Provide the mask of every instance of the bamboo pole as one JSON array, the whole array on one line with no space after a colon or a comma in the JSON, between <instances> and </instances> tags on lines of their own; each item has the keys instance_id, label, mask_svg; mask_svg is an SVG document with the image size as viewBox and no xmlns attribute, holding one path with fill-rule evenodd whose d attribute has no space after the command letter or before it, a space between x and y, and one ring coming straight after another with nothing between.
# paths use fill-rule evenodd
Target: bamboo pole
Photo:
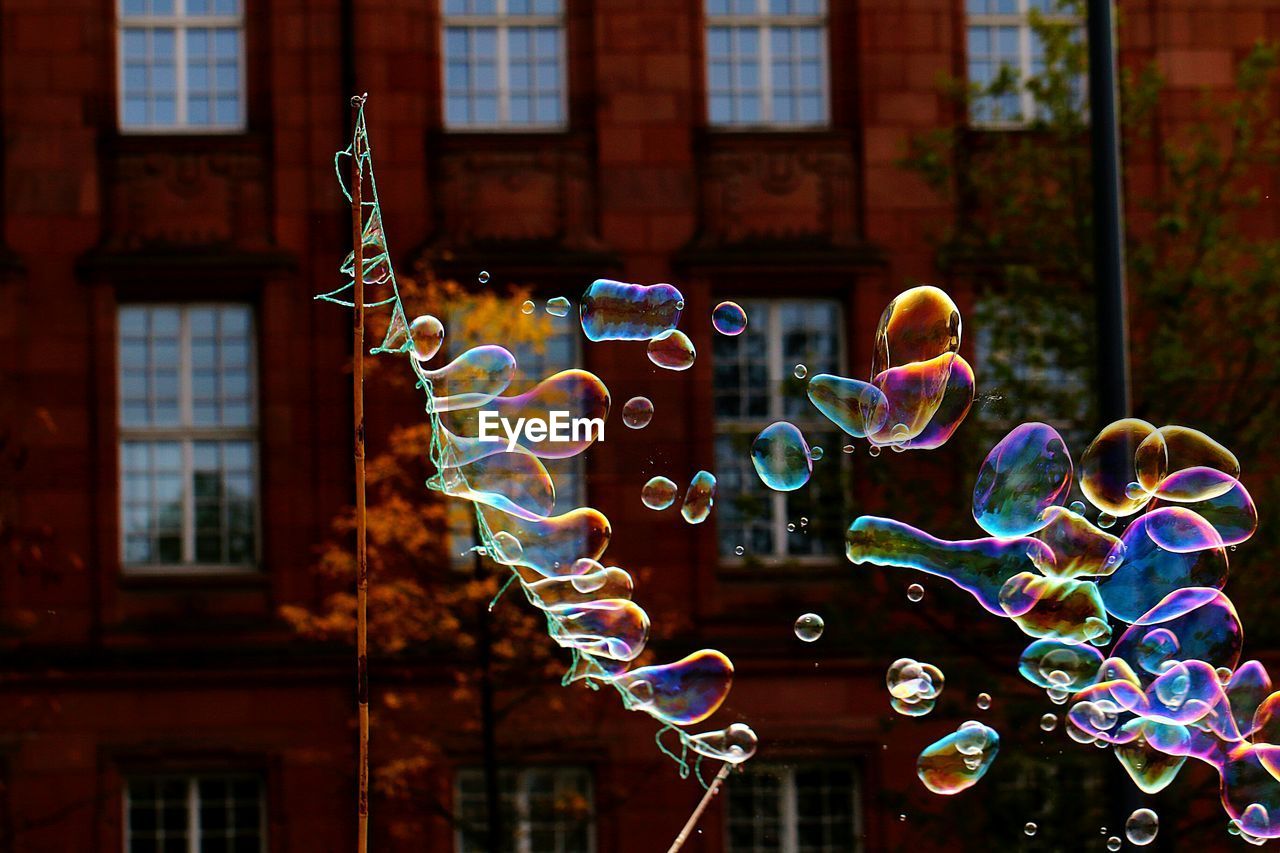
<instances>
[{"instance_id":1,"label":"bamboo pole","mask_svg":"<svg viewBox=\"0 0 1280 853\"><path fill-rule=\"evenodd\" d=\"M678 853L694 830L701 816L713 798L717 795L722 784L731 771L734 765L730 763L725 763L715 777L679 834L669 849L667 853Z\"/></svg>"},{"instance_id":2,"label":"bamboo pole","mask_svg":"<svg viewBox=\"0 0 1280 853\"><path fill-rule=\"evenodd\" d=\"M352 98L352 105L356 113L356 129L353 134L351 190L354 257L353 389L354 452L356 504L357 665L357 698L359 731L358 784L358 832L357 853L367 853L368 845L369 796L369 693L367 643L368 570L366 548L365 438L363 388L364 368L364 279L363 266L362 147L364 143L359 132L359 116L364 103L364 95Z\"/></svg>"}]
</instances>

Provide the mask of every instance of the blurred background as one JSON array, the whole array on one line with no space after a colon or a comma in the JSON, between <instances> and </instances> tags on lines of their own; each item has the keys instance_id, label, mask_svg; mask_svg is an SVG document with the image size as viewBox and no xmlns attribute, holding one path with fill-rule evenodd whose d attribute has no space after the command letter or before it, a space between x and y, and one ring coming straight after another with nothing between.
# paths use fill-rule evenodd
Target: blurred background
<instances>
[{"instance_id":1,"label":"blurred background","mask_svg":"<svg viewBox=\"0 0 1280 853\"><path fill-rule=\"evenodd\" d=\"M760 754L725 785L686 851L1101 850L1139 804L1160 813L1159 850L1232 848L1210 770L1189 764L1161 795L1139 796L1112 755L1038 726L1055 705L1015 673L1026 637L938 579L846 561L842 533L858 514L887 515L952 539L979 536L968 510L974 475L989 446L1024 419L1054 423L1077 458L1099 426L1096 314L1084 9L1078 2L1022 0L8 0L0 11L0 643L0 851L340 851L354 848L355 798L350 315L311 296L338 286L352 231L331 163L351 137L350 95L364 91L387 234L410 312L440 316L448 332L438 364L476 343L501 343L519 355L518 391L560 368L581 364L606 381L615 403L602 445L555 468L561 509L590 503L613 522L606 563L627 568L654 626L646 663L718 647L736 662L734 692L707 729L744 720L761 736ZM624 853L667 849L703 791L655 746L653 720L624 711L613 693L558 686L567 659L518 595L487 608L507 571L471 555L469 522L429 491L422 401L397 359L374 359L368 375L374 850L486 851ZM1122 0L1117 9L1133 415L1203 429L1236 452L1263 519L1258 534L1233 554L1232 596L1247 627L1245 656L1276 664L1277 424L1280 341L1277 47L1280 10L1272 0ZM793 365L866 379L877 318L894 294L919 282L941 285L959 302L979 396L958 435L939 452L842 454L843 438L808 404ZM635 343L588 344L575 319L542 312L547 297L578 298L593 278L678 285L698 361L682 374L653 368ZM914 777L918 751L968 718L1001 731L1001 754L980 785L951 799L930 795ZM764 425L786 417L826 450L810 488L789 497L767 491L746 464L749 442ZM716 510L700 527L641 505L640 486L659 473L683 484L701 467L720 477ZM940 666L947 685L932 715L907 719L890 711L883 674L904 655ZM723 298L741 302L750 318L742 337L713 336L709 312ZM641 393L657 408L646 430L625 430L615 411ZM808 610L827 622L819 642L800 643L791 626ZM370 311L370 341L388 320Z\"/></svg>"}]
</instances>

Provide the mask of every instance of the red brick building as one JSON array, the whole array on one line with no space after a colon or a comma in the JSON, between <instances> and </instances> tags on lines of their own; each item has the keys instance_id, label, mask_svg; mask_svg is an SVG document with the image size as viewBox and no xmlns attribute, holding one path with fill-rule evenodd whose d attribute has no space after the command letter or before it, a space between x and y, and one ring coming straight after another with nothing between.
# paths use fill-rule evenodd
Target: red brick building
<instances>
[{"instance_id":1,"label":"red brick building","mask_svg":"<svg viewBox=\"0 0 1280 853\"><path fill-rule=\"evenodd\" d=\"M896 291L921 281L964 287L938 278L928 235L954 214L898 163L911 134L970 120L939 90L939 79L1036 61L1023 0L627 0L8 0L0 20L4 247L0 263L0 591L5 626L0 754L0 849L20 851L347 851L354 833L353 672L349 655L299 640L277 616L282 604L317 604L316 549L351 494L347 315L310 297L332 287L351 234L331 166L350 129L349 94L369 91L370 129L391 244L401 269L424 263L469 282L478 273L575 299L593 277L679 284L699 360L687 373L655 372L633 345L589 345L580 355L621 400L646 393L659 414L644 432L615 428L585 463L586 499L613 520L610 560L638 574L637 598L653 615L653 646L667 660L712 645L736 660L737 684L720 720L747 719L763 738L759 763L776 769L731 783L687 851L930 849L971 843L957 828L982 819L982 800L932 802L911 777L917 750L969 710L980 685L952 681L956 713L911 725L888 712L880 679L903 642L874 643L878 630L945 634L963 621L886 627L880 612L899 607L906 580L850 566L830 544L854 513L818 494L810 532L783 529L808 509L776 499L747 513L725 498L700 528L647 511L636 497L649 476L716 469L729 492L748 488L733 440L782 415L808 419L779 390L792 363L860 376L879 312ZM653 748L651 722L577 690L498 734L521 852L665 850L701 793ZM1203 90L1229 88L1234 65L1258 38L1280 38L1280 9L1267 0L1122 2L1122 62L1154 62L1168 78L1157 118L1174 130ZM375 850L477 850L448 818L410 803L373 802ZM398 664L394 676L373 660L374 690L417 690L434 712L421 729L450 728L471 715L437 661ZM478 742L469 736L445 745L431 798L460 816L474 815ZM716 341L706 317L722 298L743 300L753 323L741 342ZM827 614L825 641L801 648L789 626L806 609ZM375 399L371 429L377 441L408 403ZM967 494L970 474L950 467L934 481L939 494ZM588 820L568 820L546 805L565 794L586 800ZM1129 163L1131 196L1156 177L1150 163ZM927 595L960 611L970 604L935 583ZM1266 203L1256 225L1280 235L1276 202ZM529 747L550 731L564 736L554 751Z\"/></svg>"}]
</instances>

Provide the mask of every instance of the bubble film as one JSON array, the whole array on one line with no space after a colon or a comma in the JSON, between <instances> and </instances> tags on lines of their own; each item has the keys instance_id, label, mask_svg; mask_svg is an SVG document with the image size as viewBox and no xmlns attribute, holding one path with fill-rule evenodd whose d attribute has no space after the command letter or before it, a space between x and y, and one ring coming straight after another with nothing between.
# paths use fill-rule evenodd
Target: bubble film
<instances>
[{"instance_id":1,"label":"bubble film","mask_svg":"<svg viewBox=\"0 0 1280 853\"><path fill-rule=\"evenodd\" d=\"M648 358L653 364L669 370L682 371L691 368L697 355L694 346L685 333L678 330L672 330L663 333L649 341L647 348Z\"/></svg>"},{"instance_id":2,"label":"bubble film","mask_svg":"<svg viewBox=\"0 0 1280 853\"><path fill-rule=\"evenodd\" d=\"M807 396L818 410L847 434L859 439L884 429L888 417L888 402L881 390L874 385L854 379L845 378L828 374L817 374L810 379L807 386Z\"/></svg>"},{"instance_id":3,"label":"bubble film","mask_svg":"<svg viewBox=\"0 0 1280 853\"><path fill-rule=\"evenodd\" d=\"M1004 538L1025 536L1040 530L1047 522L1046 511L1051 507L1064 505L1072 482L1072 463L1062 438L1051 426L1041 423L1026 423L1015 428L991 450L979 470L973 491L972 510L978 525L991 535Z\"/></svg>"},{"instance_id":4,"label":"bubble film","mask_svg":"<svg viewBox=\"0 0 1280 853\"><path fill-rule=\"evenodd\" d=\"M1130 484L1138 483L1138 467L1144 468L1143 480L1159 482L1165 475L1168 467L1167 452L1163 439L1156 427L1135 417L1108 424L1093 440L1080 459L1080 486L1086 497L1099 511L1118 517L1132 515L1147 503L1150 494L1141 489L1132 495L1129 491ZM1136 457L1139 447L1144 447L1144 457L1140 460Z\"/></svg>"},{"instance_id":5,"label":"bubble film","mask_svg":"<svg viewBox=\"0 0 1280 853\"><path fill-rule=\"evenodd\" d=\"M790 422L780 421L770 425L760 432L754 441L751 450L752 463L762 482L774 491L793 491L807 484L812 472L812 458L809 446L800 430Z\"/></svg>"},{"instance_id":6,"label":"bubble film","mask_svg":"<svg viewBox=\"0 0 1280 853\"><path fill-rule=\"evenodd\" d=\"M713 310L712 317L712 324L714 329L721 334L728 336L740 335L746 328L749 319L744 309L736 303L731 301L720 302Z\"/></svg>"},{"instance_id":7,"label":"bubble film","mask_svg":"<svg viewBox=\"0 0 1280 853\"><path fill-rule=\"evenodd\" d=\"M999 749L999 736L996 731L976 721L967 721L957 730L932 744L921 753L917 762L917 774L929 791L944 795L954 795L971 787L983 777L994 761Z\"/></svg>"},{"instance_id":8,"label":"bubble film","mask_svg":"<svg viewBox=\"0 0 1280 853\"><path fill-rule=\"evenodd\" d=\"M580 315L583 332L590 341L622 340L639 341L652 339L677 327L684 302L681 292L669 284L640 285L600 279L588 286L580 304Z\"/></svg>"},{"instance_id":9,"label":"bubble film","mask_svg":"<svg viewBox=\"0 0 1280 853\"><path fill-rule=\"evenodd\" d=\"M351 147L338 153L335 164L340 180L355 171L362 185L364 283L384 288L376 301L363 307L389 309L388 331L375 353L403 355L425 397L431 429L429 459L435 470L426 485L451 498L468 501L474 512L478 547L545 618L548 636L571 655L563 683L584 682L593 687L613 687L625 708L649 714L660 724L658 747L677 761L683 776L691 772L690 760L714 759L737 765L755 754L758 739L749 727L738 722L718 731L695 734L676 729L705 720L721 706L732 684L733 664L719 651L704 649L672 663L632 668L644 650L652 627L646 611L634 600L634 579L624 570L599 563L613 534L608 518L592 507L556 507L556 485L540 458L555 459L584 454L603 433L552 440L531 427L509 441L482 442L480 407L509 421L530 424L559 411L587 421L608 416L610 394L603 382L586 370L566 370L548 377L524 377L534 384L516 395L506 393L519 367L511 351L494 344L473 347L434 371L423 366L439 349L444 329L430 314L408 322L386 244L362 106ZM651 341L650 359L672 369L686 369L694 358L692 345L676 328L685 302L677 289L667 284L645 286L598 280L587 289L580 306L581 327L588 340ZM689 521L703 521L714 497L714 477L701 471L693 479L683 508ZM676 484L655 476L644 488L644 504L662 509L675 503ZM352 280L318 298L351 308ZM545 303L548 315L568 316L570 300L557 296ZM624 416L636 427L644 414L633 407ZM661 741L674 733L680 752L674 752ZM354 252L342 267L349 277L355 270ZM528 315L536 307L529 300L519 310ZM348 201L355 195L344 185Z\"/></svg>"},{"instance_id":10,"label":"bubble film","mask_svg":"<svg viewBox=\"0 0 1280 853\"><path fill-rule=\"evenodd\" d=\"M708 518L713 507L716 490L716 477L708 471L700 470L692 477L680 510L681 514L685 521L691 524L700 524Z\"/></svg>"},{"instance_id":11,"label":"bubble film","mask_svg":"<svg viewBox=\"0 0 1280 853\"><path fill-rule=\"evenodd\" d=\"M642 490L642 501L646 507L655 510L665 510L674 504L677 494L677 486L675 482L663 476L655 476L646 483Z\"/></svg>"},{"instance_id":12,"label":"bubble film","mask_svg":"<svg viewBox=\"0 0 1280 853\"><path fill-rule=\"evenodd\" d=\"M794 634L801 640L805 642L814 642L822 636L825 624L821 616L813 613L807 613L798 617L794 625Z\"/></svg>"},{"instance_id":13,"label":"bubble film","mask_svg":"<svg viewBox=\"0 0 1280 853\"><path fill-rule=\"evenodd\" d=\"M932 665L916 661L910 658L901 658L890 666L886 675L886 684L890 697L890 704L894 711L905 716L924 716L933 710L945 684L945 679L941 670Z\"/></svg>"},{"instance_id":14,"label":"bubble film","mask_svg":"<svg viewBox=\"0 0 1280 853\"><path fill-rule=\"evenodd\" d=\"M654 407L652 403L647 397L639 396L630 399L624 404L622 417L625 425L633 429L641 429L645 427L651 422L654 412Z\"/></svg>"}]
</instances>

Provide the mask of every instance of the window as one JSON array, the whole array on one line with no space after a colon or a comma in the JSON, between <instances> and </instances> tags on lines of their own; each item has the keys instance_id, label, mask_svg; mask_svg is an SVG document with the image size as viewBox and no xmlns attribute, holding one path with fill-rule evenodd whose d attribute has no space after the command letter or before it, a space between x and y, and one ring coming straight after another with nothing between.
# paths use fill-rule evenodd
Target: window
<instances>
[{"instance_id":1,"label":"window","mask_svg":"<svg viewBox=\"0 0 1280 853\"><path fill-rule=\"evenodd\" d=\"M586 769L558 767L529 767L501 770L499 777L503 853L594 853L594 818L590 774ZM465 768L456 775L455 808L458 825L455 848L461 853L490 853L485 844L486 808L485 781L483 771L478 768Z\"/></svg>"},{"instance_id":2,"label":"window","mask_svg":"<svg viewBox=\"0 0 1280 853\"><path fill-rule=\"evenodd\" d=\"M123 562L128 570L251 567L256 561L257 526L256 411L252 310L245 305L126 305L119 309L119 417Z\"/></svg>"},{"instance_id":3,"label":"window","mask_svg":"<svg viewBox=\"0 0 1280 853\"><path fill-rule=\"evenodd\" d=\"M444 27L445 125L452 129L518 129L559 128L565 124L566 104L565 31L562 0L444 0Z\"/></svg>"},{"instance_id":4,"label":"window","mask_svg":"<svg viewBox=\"0 0 1280 853\"><path fill-rule=\"evenodd\" d=\"M134 777L127 780L125 792L125 853L263 853L265 849L265 811L262 780L255 775L163 775Z\"/></svg>"},{"instance_id":5,"label":"window","mask_svg":"<svg viewBox=\"0 0 1280 853\"><path fill-rule=\"evenodd\" d=\"M750 318L745 332L735 337L715 335L713 358L716 433L715 448L719 550L723 562L733 562L741 545L747 559L819 558L824 562L843 551L844 514L843 434L813 406L806 395L807 380L794 376L795 365L804 364L807 376L825 372L844 375L843 318L840 303L834 300L738 300ZM752 442L763 428L781 419L799 426L811 447L822 447L823 458L814 462L812 479L804 489L788 493L772 491L761 482L749 458Z\"/></svg>"},{"instance_id":6,"label":"window","mask_svg":"<svg viewBox=\"0 0 1280 853\"><path fill-rule=\"evenodd\" d=\"M1046 21L1072 26L1079 32L1082 23L1078 17L1059 11L1058 0L967 0L968 20L968 74L970 83L985 89L995 82L1004 67L1010 69L1021 82L1045 72L1045 53L1043 41L1032 25L1032 12L1038 13ZM970 104L971 120L975 125L994 126L1019 126L1031 120L1037 110L1035 98L1025 86L1020 85L1013 91L981 94ZM1083 81L1079 81L1080 100L1083 107Z\"/></svg>"},{"instance_id":7,"label":"window","mask_svg":"<svg viewBox=\"0 0 1280 853\"><path fill-rule=\"evenodd\" d=\"M858 813L856 772L852 767L838 765L776 766L749 764L741 775L734 775L727 784L727 833L726 850L730 853L821 853L828 851L858 851L862 848Z\"/></svg>"},{"instance_id":8,"label":"window","mask_svg":"<svg viewBox=\"0 0 1280 853\"><path fill-rule=\"evenodd\" d=\"M511 385L503 395L523 393L551 375L571 368L582 367L581 333L578 327L576 311L565 317L546 316L551 328L537 344L525 341L504 344L516 359L517 370ZM585 454L560 459L540 459L555 485L555 514L561 514L587 504ZM474 565L474 558L470 550L476 543L474 528L474 504L464 500L450 499L447 508L452 546L451 555L456 571L470 571ZM465 340L455 336L451 341L451 357L455 357L472 346L484 344L488 340ZM448 329L467 329L467 324L460 318L451 318ZM444 416L447 425L450 418L447 412Z\"/></svg>"},{"instance_id":9,"label":"window","mask_svg":"<svg viewBox=\"0 0 1280 853\"><path fill-rule=\"evenodd\" d=\"M245 103L243 17L240 0L119 0L119 126L126 131L155 132L182 131L221 132L242 130L245 125Z\"/></svg>"},{"instance_id":10,"label":"window","mask_svg":"<svg viewBox=\"0 0 1280 853\"><path fill-rule=\"evenodd\" d=\"M825 125L828 121L826 21L824 0L706 0L707 29L706 34L708 112L710 124L723 127L809 127Z\"/></svg>"}]
</instances>

